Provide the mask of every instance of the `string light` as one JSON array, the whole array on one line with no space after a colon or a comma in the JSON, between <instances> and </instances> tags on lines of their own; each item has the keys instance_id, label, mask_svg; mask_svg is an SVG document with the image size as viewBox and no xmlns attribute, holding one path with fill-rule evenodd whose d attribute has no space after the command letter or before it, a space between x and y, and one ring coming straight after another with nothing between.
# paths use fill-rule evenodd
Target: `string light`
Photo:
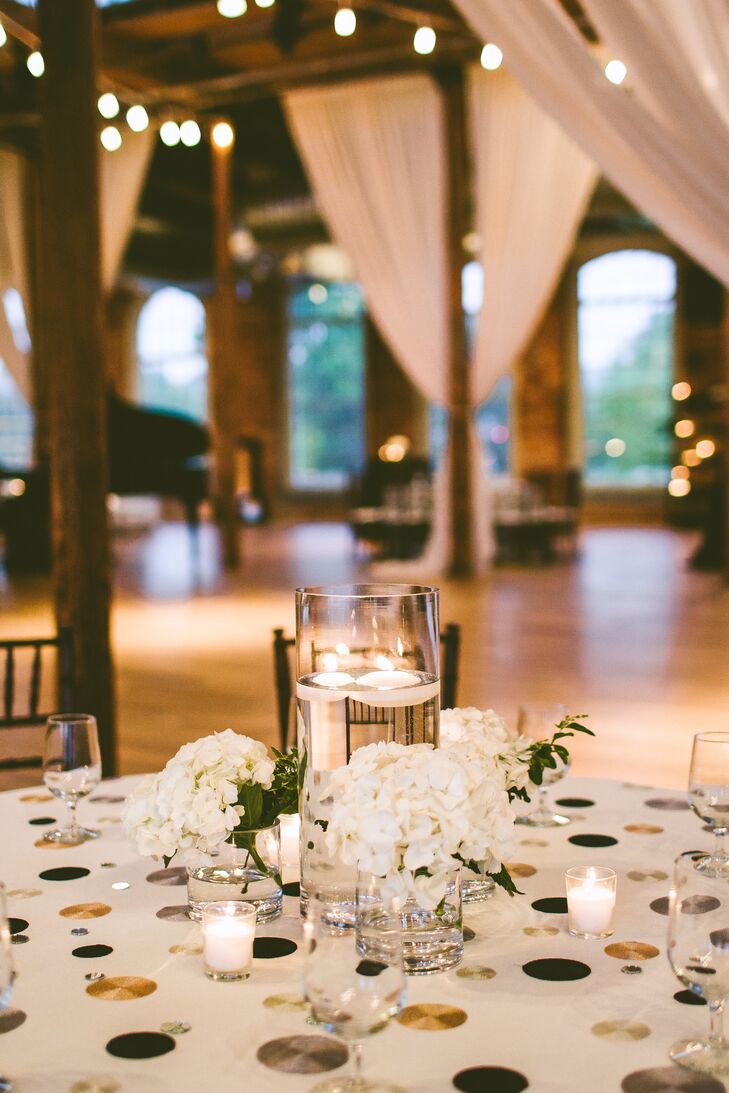
<instances>
[{"instance_id":1,"label":"string light","mask_svg":"<svg viewBox=\"0 0 729 1093\"><path fill-rule=\"evenodd\" d=\"M695 423L689 419L684 419L677 421L674 430L676 437L681 438L687 438L693 435L695 431Z\"/></svg>"},{"instance_id":2,"label":"string light","mask_svg":"<svg viewBox=\"0 0 729 1093\"><path fill-rule=\"evenodd\" d=\"M174 120L168 120L163 123L160 128L160 138L165 145L169 147L176 146L180 141L180 127Z\"/></svg>"},{"instance_id":3,"label":"string light","mask_svg":"<svg viewBox=\"0 0 729 1093\"><path fill-rule=\"evenodd\" d=\"M502 63L503 59L503 54L501 49L494 43L486 43L481 51L480 62L483 68L490 71L494 71L498 69Z\"/></svg>"},{"instance_id":4,"label":"string light","mask_svg":"<svg viewBox=\"0 0 729 1093\"><path fill-rule=\"evenodd\" d=\"M612 458L617 458L623 455L626 449L626 443L620 438L611 438L606 443L604 449L607 455Z\"/></svg>"},{"instance_id":5,"label":"string light","mask_svg":"<svg viewBox=\"0 0 729 1093\"><path fill-rule=\"evenodd\" d=\"M701 459L694 448L690 448L683 451L681 455L681 460L684 465L688 467L695 467L699 465L701 461Z\"/></svg>"},{"instance_id":6,"label":"string light","mask_svg":"<svg viewBox=\"0 0 729 1093\"><path fill-rule=\"evenodd\" d=\"M273 6L276 0L255 0L256 4L259 8L269 8Z\"/></svg>"},{"instance_id":7,"label":"string light","mask_svg":"<svg viewBox=\"0 0 729 1093\"><path fill-rule=\"evenodd\" d=\"M2 23L0 21L0 49L6 44L7 40L7 34Z\"/></svg>"},{"instance_id":8,"label":"string light","mask_svg":"<svg viewBox=\"0 0 729 1093\"><path fill-rule=\"evenodd\" d=\"M419 26L415 32L413 40L413 47L415 52L421 55L427 55L433 52L436 42L436 33L432 27L428 26Z\"/></svg>"},{"instance_id":9,"label":"string light","mask_svg":"<svg viewBox=\"0 0 729 1093\"><path fill-rule=\"evenodd\" d=\"M616 86L622 84L627 74L627 67L620 59L612 59L605 65L604 73L607 79Z\"/></svg>"},{"instance_id":10,"label":"string light","mask_svg":"<svg viewBox=\"0 0 729 1093\"><path fill-rule=\"evenodd\" d=\"M219 121L213 127L211 133L211 138L215 146L222 150L232 147L235 137L234 131L231 125L226 121Z\"/></svg>"},{"instance_id":11,"label":"string light","mask_svg":"<svg viewBox=\"0 0 729 1093\"><path fill-rule=\"evenodd\" d=\"M227 18L237 18L245 14L247 10L247 4L246 0L217 0L217 10L220 15Z\"/></svg>"},{"instance_id":12,"label":"string light","mask_svg":"<svg viewBox=\"0 0 729 1093\"><path fill-rule=\"evenodd\" d=\"M671 479L689 479L690 473L688 467L681 465L672 468L671 473Z\"/></svg>"},{"instance_id":13,"label":"string light","mask_svg":"<svg viewBox=\"0 0 729 1093\"><path fill-rule=\"evenodd\" d=\"M133 132L142 132L148 127L149 121L148 114L144 106L138 104L130 106L126 113L126 120L129 127Z\"/></svg>"},{"instance_id":14,"label":"string light","mask_svg":"<svg viewBox=\"0 0 729 1093\"><path fill-rule=\"evenodd\" d=\"M38 51L32 51L29 55L26 61L27 68L31 75L39 79L45 72L45 64L42 54Z\"/></svg>"},{"instance_id":15,"label":"string light","mask_svg":"<svg viewBox=\"0 0 729 1093\"><path fill-rule=\"evenodd\" d=\"M691 385L685 381L679 381L673 385L671 392L673 399L677 401L683 401L689 398L692 392Z\"/></svg>"},{"instance_id":16,"label":"string light","mask_svg":"<svg viewBox=\"0 0 729 1093\"><path fill-rule=\"evenodd\" d=\"M357 22L356 15L353 9L347 6L338 8L334 18L334 29L336 34L342 37L348 37L355 33Z\"/></svg>"},{"instance_id":17,"label":"string light","mask_svg":"<svg viewBox=\"0 0 729 1093\"><path fill-rule=\"evenodd\" d=\"M109 152L113 152L119 149L122 144L122 137L118 128L114 125L105 127L101 132L100 140L103 147Z\"/></svg>"},{"instance_id":18,"label":"string light","mask_svg":"<svg viewBox=\"0 0 729 1093\"><path fill-rule=\"evenodd\" d=\"M692 488L690 481L684 478L673 478L668 484L668 491L671 496L676 497L683 497L689 494Z\"/></svg>"},{"instance_id":19,"label":"string light","mask_svg":"<svg viewBox=\"0 0 729 1093\"><path fill-rule=\"evenodd\" d=\"M189 119L182 122L179 130L180 134L180 138L183 144L188 147L193 147L200 143L201 137L201 132L200 127L195 120Z\"/></svg>"},{"instance_id":20,"label":"string light","mask_svg":"<svg viewBox=\"0 0 729 1093\"><path fill-rule=\"evenodd\" d=\"M106 92L101 95L98 100L97 105L100 115L106 119L113 119L119 114L120 110L119 102L116 96L111 92Z\"/></svg>"},{"instance_id":21,"label":"string light","mask_svg":"<svg viewBox=\"0 0 729 1093\"><path fill-rule=\"evenodd\" d=\"M712 440L706 439L698 442L695 447L696 454L701 459L707 459L714 455L716 448L715 444Z\"/></svg>"}]
</instances>

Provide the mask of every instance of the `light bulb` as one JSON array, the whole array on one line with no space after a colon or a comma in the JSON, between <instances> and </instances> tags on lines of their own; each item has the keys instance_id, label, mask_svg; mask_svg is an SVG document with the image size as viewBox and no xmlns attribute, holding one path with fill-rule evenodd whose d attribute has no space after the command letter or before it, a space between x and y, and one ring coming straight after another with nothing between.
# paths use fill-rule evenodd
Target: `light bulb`
<instances>
[{"instance_id":1,"label":"light bulb","mask_svg":"<svg viewBox=\"0 0 729 1093\"><path fill-rule=\"evenodd\" d=\"M435 48L436 40L436 34L432 27L426 26L419 26L415 33L413 40L413 47L416 53L423 55L431 54Z\"/></svg>"},{"instance_id":2,"label":"light bulb","mask_svg":"<svg viewBox=\"0 0 729 1093\"><path fill-rule=\"evenodd\" d=\"M163 123L160 128L160 138L166 146L171 147L177 145L180 141L180 127L174 120L168 120Z\"/></svg>"},{"instance_id":3,"label":"light bulb","mask_svg":"<svg viewBox=\"0 0 729 1093\"><path fill-rule=\"evenodd\" d=\"M697 442L695 448L696 454L702 459L707 459L714 455L716 451L716 445L712 440L706 439Z\"/></svg>"},{"instance_id":4,"label":"light bulb","mask_svg":"<svg viewBox=\"0 0 729 1093\"><path fill-rule=\"evenodd\" d=\"M120 110L119 102L116 96L110 92L106 92L99 97L97 105L99 112L104 119L113 119L119 114Z\"/></svg>"},{"instance_id":5,"label":"light bulb","mask_svg":"<svg viewBox=\"0 0 729 1093\"><path fill-rule=\"evenodd\" d=\"M200 127L195 120L189 119L182 122L180 126L180 138L183 144L189 147L193 147L199 143L201 139L201 132Z\"/></svg>"},{"instance_id":6,"label":"light bulb","mask_svg":"<svg viewBox=\"0 0 729 1093\"><path fill-rule=\"evenodd\" d=\"M276 0L255 0L256 4L259 8L269 8L273 6Z\"/></svg>"},{"instance_id":7,"label":"light bulb","mask_svg":"<svg viewBox=\"0 0 729 1093\"><path fill-rule=\"evenodd\" d=\"M352 8L348 7L342 7L337 10L334 19L334 29L336 34L343 37L351 36L356 31L356 15Z\"/></svg>"},{"instance_id":8,"label":"light bulb","mask_svg":"<svg viewBox=\"0 0 729 1093\"><path fill-rule=\"evenodd\" d=\"M486 43L481 51L480 62L482 67L487 70L492 71L497 70L503 62L503 54L501 49L494 43Z\"/></svg>"},{"instance_id":9,"label":"light bulb","mask_svg":"<svg viewBox=\"0 0 729 1093\"><path fill-rule=\"evenodd\" d=\"M120 131L116 126L107 126L100 132L100 140L103 147L108 151L112 152L118 150L122 144L122 137Z\"/></svg>"},{"instance_id":10,"label":"light bulb","mask_svg":"<svg viewBox=\"0 0 729 1093\"><path fill-rule=\"evenodd\" d=\"M685 381L679 381L673 385L671 393L674 400L679 401L683 401L690 397L692 390L691 385Z\"/></svg>"},{"instance_id":11,"label":"light bulb","mask_svg":"<svg viewBox=\"0 0 729 1093\"><path fill-rule=\"evenodd\" d=\"M126 115L126 120L130 129L135 132L142 132L148 127L149 121L148 114L144 106L136 104L128 108Z\"/></svg>"},{"instance_id":12,"label":"light bulb","mask_svg":"<svg viewBox=\"0 0 729 1093\"><path fill-rule=\"evenodd\" d=\"M612 83L616 85L621 85L627 74L627 67L621 60L613 59L606 64L604 71L606 78Z\"/></svg>"},{"instance_id":13,"label":"light bulb","mask_svg":"<svg viewBox=\"0 0 729 1093\"><path fill-rule=\"evenodd\" d=\"M247 4L246 0L217 0L217 9L219 14L227 18L237 18L245 14L247 10Z\"/></svg>"},{"instance_id":14,"label":"light bulb","mask_svg":"<svg viewBox=\"0 0 729 1093\"><path fill-rule=\"evenodd\" d=\"M225 149L229 148L233 145L235 137L234 131L231 125L225 121L219 121L213 127L211 133L212 142L220 149Z\"/></svg>"},{"instance_id":15,"label":"light bulb","mask_svg":"<svg viewBox=\"0 0 729 1093\"><path fill-rule=\"evenodd\" d=\"M620 438L611 438L605 444L604 449L607 455L612 458L618 458L624 454L626 449L625 441Z\"/></svg>"},{"instance_id":16,"label":"light bulb","mask_svg":"<svg viewBox=\"0 0 729 1093\"><path fill-rule=\"evenodd\" d=\"M7 34L1 22L0 25L0 49L6 44L7 40Z\"/></svg>"},{"instance_id":17,"label":"light bulb","mask_svg":"<svg viewBox=\"0 0 729 1093\"><path fill-rule=\"evenodd\" d=\"M668 491L671 496L676 497L685 497L691 490L691 485L690 481L684 478L672 478L668 484Z\"/></svg>"},{"instance_id":18,"label":"light bulb","mask_svg":"<svg viewBox=\"0 0 729 1093\"><path fill-rule=\"evenodd\" d=\"M32 51L29 55L26 62L27 67L32 76L39 78L44 74L45 68L44 60L42 54L38 51Z\"/></svg>"}]
</instances>

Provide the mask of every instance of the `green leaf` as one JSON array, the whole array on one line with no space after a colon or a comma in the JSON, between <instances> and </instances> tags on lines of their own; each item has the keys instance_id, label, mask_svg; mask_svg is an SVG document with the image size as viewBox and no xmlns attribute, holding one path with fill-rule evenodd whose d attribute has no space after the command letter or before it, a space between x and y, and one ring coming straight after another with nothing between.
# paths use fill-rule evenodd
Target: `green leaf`
<instances>
[{"instance_id":1,"label":"green leaf","mask_svg":"<svg viewBox=\"0 0 729 1093\"><path fill-rule=\"evenodd\" d=\"M509 873L505 865L503 865L498 873L494 873L488 874L494 879L495 883L508 892L512 897L516 894L522 895L523 893L517 889L513 879Z\"/></svg>"}]
</instances>

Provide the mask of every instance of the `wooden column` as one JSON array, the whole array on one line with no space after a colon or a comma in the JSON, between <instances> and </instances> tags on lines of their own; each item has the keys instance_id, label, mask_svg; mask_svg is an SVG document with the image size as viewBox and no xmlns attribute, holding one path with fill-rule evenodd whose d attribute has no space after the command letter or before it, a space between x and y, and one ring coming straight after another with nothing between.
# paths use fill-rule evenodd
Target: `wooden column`
<instances>
[{"instance_id":1,"label":"wooden column","mask_svg":"<svg viewBox=\"0 0 729 1093\"><path fill-rule=\"evenodd\" d=\"M96 12L94 0L38 0L38 21L46 72L40 82L41 116L40 224L38 285L41 358L47 374L49 443L51 474L55 606L58 624L73 628L75 660L74 696L76 707L98 717L105 774L116 773L113 673L109 631L110 590L106 494L108 482L99 213L96 66Z\"/></svg>"},{"instance_id":2,"label":"wooden column","mask_svg":"<svg viewBox=\"0 0 729 1093\"><path fill-rule=\"evenodd\" d=\"M451 576L463 577L473 575L476 563L472 511L473 506L469 427L471 418L470 385L462 295L463 239L469 228L469 201L464 72L460 66L444 66L438 72L445 110L447 168L446 173L448 253L448 298L450 343L449 388L451 405L450 424L450 489L452 532Z\"/></svg>"},{"instance_id":3,"label":"wooden column","mask_svg":"<svg viewBox=\"0 0 729 1093\"><path fill-rule=\"evenodd\" d=\"M231 185L233 144L222 148L211 139L213 179L215 295L210 305L209 345L211 404L215 461L215 492L216 516L221 533L224 565L233 569L240 563L240 525L235 490L235 449L237 437L236 400L231 397L238 365L235 352L236 340L236 306L235 281L229 242L231 230Z\"/></svg>"}]
</instances>

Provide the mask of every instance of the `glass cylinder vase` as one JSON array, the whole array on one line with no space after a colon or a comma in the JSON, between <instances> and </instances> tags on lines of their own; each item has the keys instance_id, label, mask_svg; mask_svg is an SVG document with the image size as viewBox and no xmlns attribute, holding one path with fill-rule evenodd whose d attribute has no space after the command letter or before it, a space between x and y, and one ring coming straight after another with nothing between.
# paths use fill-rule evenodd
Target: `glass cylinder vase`
<instances>
[{"instance_id":1,"label":"glass cylinder vase","mask_svg":"<svg viewBox=\"0 0 729 1093\"><path fill-rule=\"evenodd\" d=\"M402 960L406 973L410 975L432 974L450 969L460 964L463 956L463 934L461 870L457 867L447 872L445 893L436 907L424 907L416 898L410 897L401 905L389 899L383 891L381 879L367 873L358 873L357 889L356 946L361 955L368 959L389 963L395 950L402 949Z\"/></svg>"},{"instance_id":2,"label":"glass cylinder vase","mask_svg":"<svg viewBox=\"0 0 729 1093\"><path fill-rule=\"evenodd\" d=\"M281 837L279 819L272 826L248 831L233 831L219 853L207 856L205 861L187 865L188 911L190 919L201 921L203 907L210 902L231 901L246 902L255 907L258 923L280 917L283 897L281 875Z\"/></svg>"},{"instance_id":3,"label":"glass cylinder vase","mask_svg":"<svg viewBox=\"0 0 729 1093\"><path fill-rule=\"evenodd\" d=\"M483 867L486 863L479 863L478 873L464 866L462 870L462 899L464 903L482 902L492 897L496 888L494 878L487 873Z\"/></svg>"},{"instance_id":4,"label":"glass cylinder vase","mask_svg":"<svg viewBox=\"0 0 729 1093\"><path fill-rule=\"evenodd\" d=\"M331 805L328 789L334 771L347 764L357 748L377 742L430 743L437 745L440 707L438 590L428 586L372 584L297 589L297 699L298 749L303 774L300 800L301 826L301 910L305 916L309 892L315 891L330 910L330 922L333 928L353 928L356 911L356 870L328 852L326 833Z\"/></svg>"}]
</instances>

